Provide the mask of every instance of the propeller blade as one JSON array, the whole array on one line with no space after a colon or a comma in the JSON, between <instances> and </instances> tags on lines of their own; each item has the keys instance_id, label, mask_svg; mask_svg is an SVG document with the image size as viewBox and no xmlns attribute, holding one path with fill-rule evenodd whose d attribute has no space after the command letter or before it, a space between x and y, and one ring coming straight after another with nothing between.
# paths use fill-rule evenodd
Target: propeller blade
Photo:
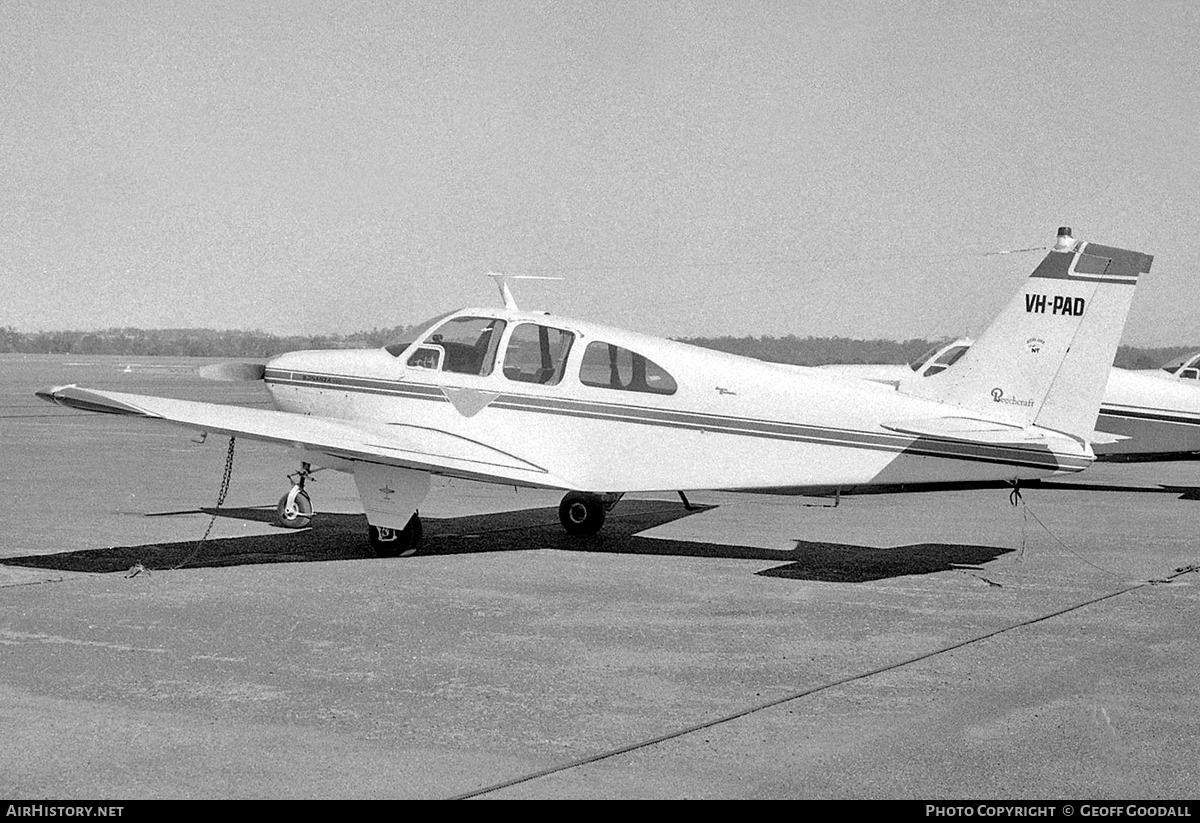
<instances>
[{"instance_id":1,"label":"propeller blade","mask_svg":"<svg viewBox=\"0 0 1200 823\"><path fill-rule=\"evenodd\" d=\"M265 372L265 365L257 363L237 362L227 362L209 365L199 368L197 372L199 376L212 380L231 382L250 381L262 380Z\"/></svg>"}]
</instances>

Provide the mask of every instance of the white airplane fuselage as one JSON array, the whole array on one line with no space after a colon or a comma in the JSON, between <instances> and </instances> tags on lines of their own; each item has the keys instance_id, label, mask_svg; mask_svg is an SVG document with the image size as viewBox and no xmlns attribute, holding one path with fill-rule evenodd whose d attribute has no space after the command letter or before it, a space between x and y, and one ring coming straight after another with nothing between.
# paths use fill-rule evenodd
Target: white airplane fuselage
<instances>
[{"instance_id":1,"label":"white airplane fuselage","mask_svg":"<svg viewBox=\"0 0 1200 823\"><path fill-rule=\"evenodd\" d=\"M883 427L886 422L955 416L961 410L870 383L845 380L821 371L773 364L598 325L532 312L475 308L451 314L506 321L495 368L485 375L455 373L408 364L420 341L396 355L384 349L292 352L268 362L264 380L279 409L304 415L430 428L514 455L544 471L547 486L599 492L685 490L718 488L800 493L848 490L864 485L1025 480L1084 469L1093 459L1088 445L1063 435L1023 446L977 443L899 433ZM505 358L510 335L519 323L537 323L572 332L576 337L557 385L520 382L507 376ZM676 387L672 394L626 391L581 382L580 371L586 345L597 340L646 356L669 374Z\"/></svg>"},{"instance_id":2,"label":"white airplane fuselage","mask_svg":"<svg viewBox=\"0 0 1200 823\"><path fill-rule=\"evenodd\" d=\"M1149 373L1113 368L1110 373L1097 422L1098 431L1124 436L1130 439L1094 447L1099 460L1129 460L1172 459L1188 455L1200 456L1200 388L1194 380L1181 381L1159 372Z\"/></svg>"}]
</instances>

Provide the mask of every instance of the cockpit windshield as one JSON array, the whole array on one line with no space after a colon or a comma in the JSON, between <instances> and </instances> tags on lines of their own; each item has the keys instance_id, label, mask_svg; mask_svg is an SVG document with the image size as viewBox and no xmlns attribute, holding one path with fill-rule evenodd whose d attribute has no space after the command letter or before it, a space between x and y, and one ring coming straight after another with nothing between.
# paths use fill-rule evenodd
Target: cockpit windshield
<instances>
[{"instance_id":1,"label":"cockpit windshield","mask_svg":"<svg viewBox=\"0 0 1200 823\"><path fill-rule=\"evenodd\" d=\"M413 326L383 347L393 356L398 357L413 343L424 338L430 329L454 312L445 312Z\"/></svg>"},{"instance_id":2,"label":"cockpit windshield","mask_svg":"<svg viewBox=\"0 0 1200 823\"><path fill-rule=\"evenodd\" d=\"M408 358L406 365L419 368L452 373L485 376L491 373L506 322L495 317L460 315L449 319L436 326Z\"/></svg>"}]
</instances>

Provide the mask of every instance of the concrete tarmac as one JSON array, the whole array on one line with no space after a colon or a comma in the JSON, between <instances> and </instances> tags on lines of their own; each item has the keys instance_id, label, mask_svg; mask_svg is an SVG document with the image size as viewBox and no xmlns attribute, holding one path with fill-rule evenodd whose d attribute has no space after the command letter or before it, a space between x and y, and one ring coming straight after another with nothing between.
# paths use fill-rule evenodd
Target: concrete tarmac
<instances>
[{"instance_id":1,"label":"concrete tarmac","mask_svg":"<svg viewBox=\"0 0 1200 823\"><path fill-rule=\"evenodd\" d=\"M225 437L196 445L183 429L50 407L31 396L38 387L63 382L224 402L263 403L260 386L198 382L191 361L0 356L0 487L7 507L0 526L0 797L31 799L250 798L699 798L1190 799L1200 796L1199 574L1183 570L1200 561L1195 534L1200 464L1099 465L1073 478L1094 488L1028 490L1015 507L1003 490L816 500L697 493L702 510L688 513L675 498L625 499L597 538L569 540L557 525L557 495L439 480L423 507L427 554L408 559L374 559L350 478L326 472L311 487L320 517L308 531L279 530L269 518L294 466L284 450L239 441L226 505L213 508L226 456Z\"/></svg>"}]
</instances>

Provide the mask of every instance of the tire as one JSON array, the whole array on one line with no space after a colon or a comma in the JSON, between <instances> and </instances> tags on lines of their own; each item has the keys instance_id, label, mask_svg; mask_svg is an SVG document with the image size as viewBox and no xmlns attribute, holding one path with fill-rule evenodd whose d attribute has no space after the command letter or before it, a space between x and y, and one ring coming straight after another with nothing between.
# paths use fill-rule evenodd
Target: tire
<instances>
[{"instance_id":1,"label":"tire","mask_svg":"<svg viewBox=\"0 0 1200 823\"><path fill-rule=\"evenodd\" d=\"M591 536L599 532L605 520L605 509L599 495L576 492L569 492L562 500L559 508L560 522L567 533L573 536Z\"/></svg>"},{"instance_id":2,"label":"tire","mask_svg":"<svg viewBox=\"0 0 1200 823\"><path fill-rule=\"evenodd\" d=\"M296 494L294 511L288 512L288 497L290 493L283 496L280 500L277 507L277 524L285 528L299 529L308 527L311 523L313 511L312 504L307 492L302 490Z\"/></svg>"},{"instance_id":3,"label":"tire","mask_svg":"<svg viewBox=\"0 0 1200 823\"><path fill-rule=\"evenodd\" d=\"M368 532L368 539L372 548L379 557L407 557L415 555L419 552L423 536L423 528L419 515L414 513L403 530L386 529L370 525Z\"/></svg>"}]
</instances>

